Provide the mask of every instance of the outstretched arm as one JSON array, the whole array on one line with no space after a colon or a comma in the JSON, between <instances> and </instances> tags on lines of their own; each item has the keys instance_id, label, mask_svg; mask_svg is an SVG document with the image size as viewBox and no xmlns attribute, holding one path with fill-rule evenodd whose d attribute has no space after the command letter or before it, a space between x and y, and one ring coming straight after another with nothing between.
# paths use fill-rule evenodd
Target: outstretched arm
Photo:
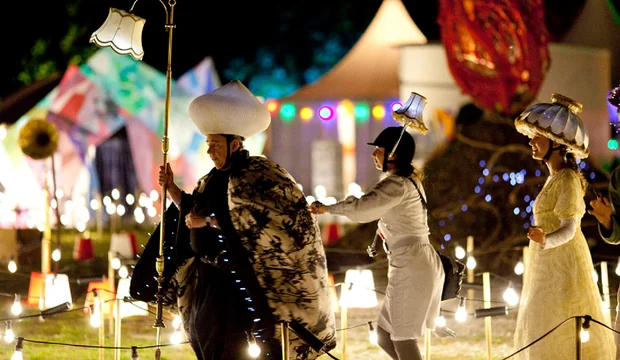
<instances>
[{"instance_id":1,"label":"outstretched arm","mask_svg":"<svg viewBox=\"0 0 620 360\"><path fill-rule=\"evenodd\" d=\"M406 179L394 176L390 176L376 184L370 191L359 198L352 196L347 197L346 199L335 204L327 207L327 212L336 215L343 215L354 221L363 222L369 222L378 219L390 209L399 204L404 196L405 188L403 181L407 181Z\"/></svg>"}]
</instances>

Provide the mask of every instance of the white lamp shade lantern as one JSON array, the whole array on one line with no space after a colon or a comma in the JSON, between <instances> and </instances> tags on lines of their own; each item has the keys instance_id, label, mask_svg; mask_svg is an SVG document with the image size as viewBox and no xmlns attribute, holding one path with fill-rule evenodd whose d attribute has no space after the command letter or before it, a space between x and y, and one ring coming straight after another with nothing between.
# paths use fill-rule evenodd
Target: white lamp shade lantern
<instances>
[{"instance_id":1,"label":"white lamp shade lantern","mask_svg":"<svg viewBox=\"0 0 620 360\"><path fill-rule=\"evenodd\" d=\"M132 259L136 255L135 251L136 247L135 240L130 234L124 232L122 233L112 234L111 240L110 247L109 251L116 254L120 257L124 259Z\"/></svg>"},{"instance_id":2,"label":"white lamp shade lantern","mask_svg":"<svg viewBox=\"0 0 620 360\"><path fill-rule=\"evenodd\" d=\"M72 304L72 298L68 276L64 274L47 274L45 284L45 301L44 308L48 309L49 308L66 303L67 302Z\"/></svg>"},{"instance_id":3,"label":"white lamp shade lantern","mask_svg":"<svg viewBox=\"0 0 620 360\"><path fill-rule=\"evenodd\" d=\"M133 301L132 303L121 301L120 304L120 310L121 318L132 316L148 316L148 304L144 302L140 301ZM126 278L124 279L120 279L118 283L117 294L117 299L123 299L126 297L130 297L130 291L129 293L131 279Z\"/></svg>"},{"instance_id":4,"label":"white lamp shade lantern","mask_svg":"<svg viewBox=\"0 0 620 360\"><path fill-rule=\"evenodd\" d=\"M368 269L361 270L351 269L346 271L344 284L342 284L340 303L340 307L353 308L372 308L377 306L378 304L376 293L374 289L374 281L372 271Z\"/></svg>"},{"instance_id":5,"label":"white lamp shade lantern","mask_svg":"<svg viewBox=\"0 0 620 360\"><path fill-rule=\"evenodd\" d=\"M130 55L136 60L143 60L144 52L142 45L142 31L146 20L126 11L113 8L110 8L108 16L103 25L91 35L90 42L100 47L110 47L117 53L123 55Z\"/></svg>"}]
</instances>

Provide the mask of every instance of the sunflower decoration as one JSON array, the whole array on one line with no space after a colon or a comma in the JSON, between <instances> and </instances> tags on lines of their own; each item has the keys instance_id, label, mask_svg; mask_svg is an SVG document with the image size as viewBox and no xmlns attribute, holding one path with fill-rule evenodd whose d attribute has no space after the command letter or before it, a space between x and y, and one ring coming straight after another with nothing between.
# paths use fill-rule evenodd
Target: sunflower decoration
<instances>
[{"instance_id":1,"label":"sunflower decoration","mask_svg":"<svg viewBox=\"0 0 620 360\"><path fill-rule=\"evenodd\" d=\"M24 154L36 160L44 159L51 156L58 149L58 133L54 124L43 119L31 119L20 131L18 139L18 143Z\"/></svg>"}]
</instances>

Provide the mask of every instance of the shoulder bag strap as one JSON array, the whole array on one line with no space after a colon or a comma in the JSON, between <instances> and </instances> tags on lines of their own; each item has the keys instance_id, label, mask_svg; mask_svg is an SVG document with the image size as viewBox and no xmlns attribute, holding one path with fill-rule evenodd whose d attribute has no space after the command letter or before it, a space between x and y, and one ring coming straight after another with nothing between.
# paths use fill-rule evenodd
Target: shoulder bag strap
<instances>
[{"instance_id":1,"label":"shoulder bag strap","mask_svg":"<svg viewBox=\"0 0 620 360\"><path fill-rule=\"evenodd\" d=\"M415 188L419 195L423 206L427 211L427 218L431 220L435 225L439 232L439 228L437 225L434 218L430 213L428 209L426 200L420 190L417 184L414 179L413 179L409 177L408 178L411 182ZM446 242L443 236L440 236L441 240L441 248L443 251L446 247Z\"/></svg>"}]
</instances>

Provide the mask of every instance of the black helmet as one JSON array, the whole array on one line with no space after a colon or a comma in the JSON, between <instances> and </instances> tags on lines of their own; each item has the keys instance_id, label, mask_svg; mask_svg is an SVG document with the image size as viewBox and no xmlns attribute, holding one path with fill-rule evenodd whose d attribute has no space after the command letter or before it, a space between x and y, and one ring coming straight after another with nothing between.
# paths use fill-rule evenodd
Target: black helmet
<instances>
[{"instance_id":1,"label":"black helmet","mask_svg":"<svg viewBox=\"0 0 620 360\"><path fill-rule=\"evenodd\" d=\"M400 141L395 151L398 156L396 160L391 162L402 165L411 164L415 154L415 142L411 134L406 131L403 132L403 127L388 127L381 132L372 143L367 143L370 145L385 148L385 154L383 171L386 171L387 160L391 151L400 137Z\"/></svg>"},{"instance_id":2,"label":"black helmet","mask_svg":"<svg viewBox=\"0 0 620 360\"><path fill-rule=\"evenodd\" d=\"M372 143L368 143L368 145L383 147L388 154L392 151L393 147L401 136L402 132L402 137L395 152L401 158L408 163L412 162L415 151L415 142L411 134L406 131L403 132L403 127L388 127L381 132Z\"/></svg>"}]
</instances>

